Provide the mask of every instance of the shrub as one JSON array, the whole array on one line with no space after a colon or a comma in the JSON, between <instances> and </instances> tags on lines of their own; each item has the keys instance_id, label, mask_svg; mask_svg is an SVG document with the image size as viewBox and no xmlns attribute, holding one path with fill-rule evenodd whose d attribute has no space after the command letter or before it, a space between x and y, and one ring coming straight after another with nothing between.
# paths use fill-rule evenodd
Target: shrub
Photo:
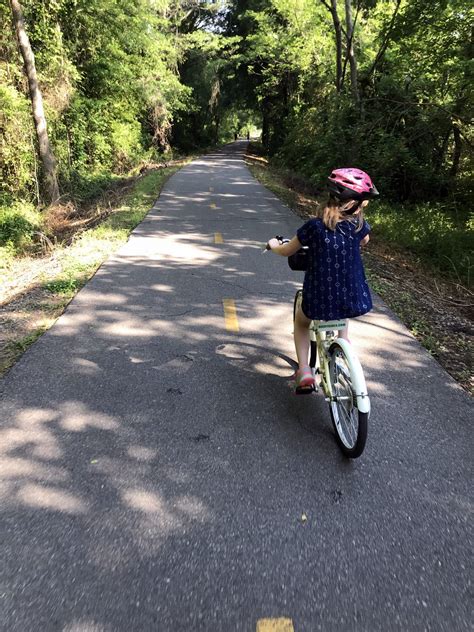
<instances>
[{"instance_id":1,"label":"shrub","mask_svg":"<svg viewBox=\"0 0 474 632\"><path fill-rule=\"evenodd\" d=\"M0 246L5 248L13 254L22 252L32 243L35 233L39 231L41 227L41 215L34 208L32 204L24 202L16 202L12 206L0 205Z\"/></svg>"},{"instance_id":2,"label":"shrub","mask_svg":"<svg viewBox=\"0 0 474 632\"><path fill-rule=\"evenodd\" d=\"M407 248L435 264L439 270L452 276L469 286L473 284L471 270L474 260L474 222L472 218L466 222L456 219L449 208L440 203L427 203L415 205L398 206L381 203L376 203L368 207L367 216L374 230L389 241Z\"/></svg>"},{"instance_id":3,"label":"shrub","mask_svg":"<svg viewBox=\"0 0 474 632\"><path fill-rule=\"evenodd\" d=\"M3 191L15 196L34 191L34 179L35 175L33 133L30 108L27 98L10 85L0 85L0 179ZM0 80L2 80L2 73L0 67Z\"/></svg>"}]
</instances>

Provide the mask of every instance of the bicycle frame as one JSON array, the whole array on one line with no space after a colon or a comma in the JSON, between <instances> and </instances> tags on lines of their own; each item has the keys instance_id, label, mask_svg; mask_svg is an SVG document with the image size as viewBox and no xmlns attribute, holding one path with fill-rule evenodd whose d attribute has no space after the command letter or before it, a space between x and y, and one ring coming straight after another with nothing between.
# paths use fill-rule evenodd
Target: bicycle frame
<instances>
[{"instance_id":1,"label":"bicycle frame","mask_svg":"<svg viewBox=\"0 0 474 632\"><path fill-rule=\"evenodd\" d=\"M326 333L325 331L321 332L317 329L316 321L312 321L310 325L310 339L317 344L317 356L319 360L319 367L315 369L319 373L321 380L321 385L327 398L333 399L333 395L329 373L329 365L327 351L329 344Z\"/></svg>"}]
</instances>

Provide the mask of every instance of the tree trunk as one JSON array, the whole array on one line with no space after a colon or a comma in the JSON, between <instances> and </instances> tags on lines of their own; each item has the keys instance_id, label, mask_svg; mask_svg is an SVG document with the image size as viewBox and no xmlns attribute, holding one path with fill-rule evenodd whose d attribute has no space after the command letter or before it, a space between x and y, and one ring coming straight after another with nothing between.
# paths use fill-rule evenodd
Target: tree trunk
<instances>
[{"instance_id":1,"label":"tree trunk","mask_svg":"<svg viewBox=\"0 0 474 632\"><path fill-rule=\"evenodd\" d=\"M453 179L457 176L459 169L460 162L462 151L462 142L461 135L459 127L457 123L453 123L454 145L453 153L452 158L452 165L450 171L450 175Z\"/></svg>"},{"instance_id":2,"label":"tree trunk","mask_svg":"<svg viewBox=\"0 0 474 632\"><path fill-rule=\"evenodd\" d=\"M23 60L29 88L29 94L32 104L34 122L37 136L39 152L43 174L44 184L46 196L49 203L55 202L59 197L56 162L54 155L50 146L41 92L38 85L34 56L28 36L25 30L22 8L18 0L10 0L14 24L18 40L19 47Z\"/></svg>"},{"instance_id":3,"label":"tree trunk","mask_svg":"<svg viewBox=\"0 0 474 632\"><path fill-rule=\"evenodd\" d=\"M331 4L330 9L333 21L335 33L336 49L336 79L335 83L337 92L340 92L342 87L342 30L341 25L338 14L337 7L337 0L331 0Z\"/></svg>"},{"instance_id":4,"label":"tree trunk","mask_svg":"<svg viewBox=\"0 0 474 632\"><path fill-rule=\"evenodd\" d=\"M269 115L268 98L264 98L262 105L262 143L267 152L269 148L270 132Z\"/></svg>"},{"instance_id":5,"label":"tree trunk","mask_svg":"<svg viewBox=\"0 0 474 632\"><path fill-rule=\"evenodd\" d=\"M216 113L215 116L215 144L217 145L219 141L220 120L220 117L218 113Z\"/></svg>"},{"instance_id":6,"label":"tree trunk","mask_svg":"<svg viewBox=\"0 0 474 632\"><path fill-rule=\"evenodd\" d=\"M443 165L445 161L446 153L448 149L449 144L449 140L452 132L452 126L450 126L445 135L439 148L436 152L434 157L433 164L434 173L438 175L440 174Z\"/></svg>"},{"instance_id":7,"label":"tree trunk","mask_svg":"<svg viewBox=\"0 0 474 632\"><path fill-rule=\"evenodd\" d=\"M359 104L360 100L358 84L358 80L357 61L355 56L353 44L354 38L354 25L352 17L352 11L351 0L345 0L346 26L347 52L347 57L349 61L351 80L351 89L354 100L356 104Z\"/></svg>"},{"instance_id":8,"label":"tree trunk","mask_svg":"<svg viewBox=\"0 0 474 632\"><path fill-rule=\"evenodd\" d=\"M367 77L370 77L375 70L378 64L383 57L386 50L390 41L391 36L395 23L396 18L401 4L401 0L397 0L397 3L389 25L385 35L382 43L373 63L367 74Z\"/></svg>"},{"instance_id":9,"label":"tree trunk","mask_svg":"<svg viewBox=\"0 0 474 632\"><path fill-rule=\"evenodd\" d=\"M466 63L464 67L463 80L453 110L453 112L457 120L453 121L452 127L454 138L454 146L452 156L452 165L450 171L450 175L453 179L457 176L460 166L463 147L462 136L460 125L464 117L463 115L464 111L468 117L471 110L471 94L472 74L471 67ZM473 58L474 52L474 25L471 29L470 39L463 48L462 59L467 62Z\"/></svg>"},{"instance_id":10,"label":"tree trunk","mask_svg":"<svg viewBox=\"0 0 474 632\"><path fill-rule=\"evenodd\" d=\"M221 88L219 76L216 76L213 84L211 90L211 95L209 101L209 108L211 115L211 119L214 123L215 128L214 131L214 140L217 145L218 140L220 120L219 109L220 92Z\"/></svg>"}]
</instances>

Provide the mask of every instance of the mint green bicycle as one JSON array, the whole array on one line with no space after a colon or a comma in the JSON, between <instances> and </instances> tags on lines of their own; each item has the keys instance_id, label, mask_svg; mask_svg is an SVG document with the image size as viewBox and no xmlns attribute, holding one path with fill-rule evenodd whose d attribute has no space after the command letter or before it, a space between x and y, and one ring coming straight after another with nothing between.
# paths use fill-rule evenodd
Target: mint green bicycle
<instances>
[{"instance_id":1,"label":"mint green bicycle","mask_svg":"<svg viewBox=\"0 0 474 632\"><path fill-rule=\"evenodd\" d=\"M370 401L367 391L363 369L350 343L346 340L337 337L336 333L346 327L347 320L336 320L334 321L311 321L310 326L310 353L309 364L315 378L315 386L310 389L303 389L297 394L312 394L321 389L328 404L337 442L344 455L349 458L358 458L362 453L366 444L370 411ZM293 320L302 300L302 290L297 290L294 301Z\"/></svg>"},{"instance_id":2,"label":"mint green bicycle","mask_svg":"<svg viewBox=\"0 0 474 632\"><path fill-rule=\"evenodd\" d=\"M310 341L309 364L315 379L315 386L296 389L296 394L303 395L316 393L321 389L328 404L337 442L344 455L349 458L357 458L363 453L366 444L370 411L370 401L362 367L349 341L337 336L337 332L347 328L347 320L341 319L330 321L311 321L309 326L310 332ZM307 247L304 247L295 254L288 257L288 264L293 271L307 271ZM293 310L293 322L303 299L303 289L296 291ZM278 242L283 243L290 241L277 235ZM268 243L263 252L269 251Z\"/></svg>"}]
</instances>

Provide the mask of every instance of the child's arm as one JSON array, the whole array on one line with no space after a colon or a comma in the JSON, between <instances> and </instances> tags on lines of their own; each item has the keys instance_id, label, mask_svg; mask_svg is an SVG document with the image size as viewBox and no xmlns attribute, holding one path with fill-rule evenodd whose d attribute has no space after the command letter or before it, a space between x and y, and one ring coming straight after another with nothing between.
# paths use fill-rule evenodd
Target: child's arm
<instances>
[{"instance_id":1,"label":"child's arm","mask_svg":"<svg viewBox=\"0 0 474 632\"><path fill-rule=\"evenodd\" d=\"M288 257L294 254L299 251L302 247L301 243L296 236L288 242L282 244L275 238L269 239L268 245L273 252L282 256Z\"/></svg>"},{"instance_id":2,"label":"child's arm","mask_svg":"<svg viewBox=\"0 0 474 632\"><path fill-rule=\"evenodd\" d=\"M367 235L360 241L361 246L365 246L369 241L371 236Z\"/></svg>"}]
</instances>

